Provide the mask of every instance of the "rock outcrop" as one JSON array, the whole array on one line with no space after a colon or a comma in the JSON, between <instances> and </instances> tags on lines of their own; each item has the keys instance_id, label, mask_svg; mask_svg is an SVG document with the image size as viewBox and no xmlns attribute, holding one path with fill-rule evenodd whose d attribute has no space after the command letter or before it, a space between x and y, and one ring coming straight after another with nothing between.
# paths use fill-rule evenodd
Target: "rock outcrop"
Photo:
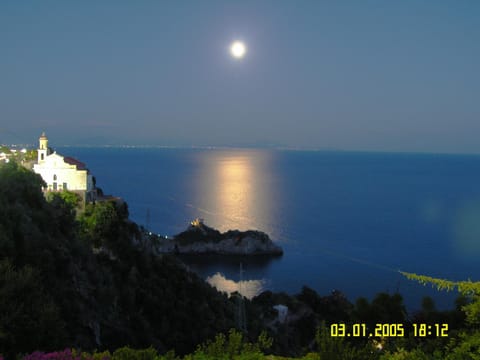
<instances>
[{"instance_id":1,"label":"rock outcrop","mask_svg":"<svg viewBox=\"0 0 480 360\"><path fill-rule=\"evenodd\" d=\"M201 219L195 219L186 230L176 235L172 238L162 237L151 234L147 235L150 241L148 241L151 252L159 254L166 253L191 254L214 254L237 255L282 255L283 251L281 247L275 244L266 233L260 231L250 230L244 231L232 230L222 233L205 225Z\"/></svg>"}]
</instances>

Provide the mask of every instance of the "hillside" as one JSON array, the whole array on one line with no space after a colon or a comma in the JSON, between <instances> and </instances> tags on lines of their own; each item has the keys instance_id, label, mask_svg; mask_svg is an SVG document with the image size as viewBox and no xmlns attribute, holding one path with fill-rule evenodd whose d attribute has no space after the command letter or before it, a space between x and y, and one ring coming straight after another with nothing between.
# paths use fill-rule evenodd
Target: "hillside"
<instances>
[{"instance_id":1,"label":"hillside","mask_svg":"<svg viewBox=\"0 0 480 360\"><path fill-rule=\"evenodd\" d=\"M456 308L450 311L437 311L432 299L424 298L421 311L407 315L401 294L380 293L370 301L362 297L351 303L339 290L323 297L306 286L295 296L267 291L249 301L245 299L247 334L244 338L247 342L260 338L269 347L240 346L241 335L231 332L227 340L222 336L235 327L240 297L236 294L229 297L217 291L185 267L174 255L153 255L139 247L142 235L137 225L129 220L127 203L106 201L88 205L82 213L76 213L76 195L66 192L49 194L46 199L41 191L42 178L11 161L0 167L0 355L10 359L39 350L48 352L74 348L84 352L109 351L115 359L156 359L172 350L188 359L210 359L223 358L264 359L264 350L278 355L300 357L328 359L473 359L480 353L478 283L462 282L464 296L458 299ZM406 330L405 336L392 336L383 332L376 336L333 336L339 324L359 324L372 333L380 324L381 328L402 325ZM428 324L448 327L448 337L427 334L412 336L413 324ZM441 287L453 288L454 284L434 281L430 278L420 277L421 282L432 282ZM145 353L130 350L153 347ZM282 318L280 309L286 309L286 316ZM53 356L46 355L45 359L57 359ZM272 339L264 338L263 331Z\"/></svg>"},{"instance_id":2,"label":"hillside","mask_svg":"<svg viewBox=\"0 0 480 360\"><path fill-rule=\"evenodd\" d=\"M175 348L180 352L192 350L199 343L233 327L233 305L224 294L218 292L188 270L172 256L149 256L132 246L132 238L139 234L137 225L128 220L128 210L126 204L120 207L113 202L106 202L88 206L84 214L76 219L74 201L59 193L46 200L41 191L42 179L35 174L13 163L0 166L0 310L0 353L6 354L72 347L87 349L112 349L128 344L135 347L146 347L152 345L161 350Z\"/></svg>"}]
</instances>

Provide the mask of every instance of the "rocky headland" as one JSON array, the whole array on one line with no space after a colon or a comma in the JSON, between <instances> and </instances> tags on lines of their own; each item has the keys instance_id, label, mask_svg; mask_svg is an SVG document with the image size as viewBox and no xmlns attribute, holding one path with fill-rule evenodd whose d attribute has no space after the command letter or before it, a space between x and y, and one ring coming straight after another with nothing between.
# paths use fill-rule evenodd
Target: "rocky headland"
<instances>
[{"instance_id":1,"label":"rocky headland","mask_svg":"<svg viewBox=\"0 0 480 360\"><path fill-rule=\"evenodd\" d=\"M211 254L234 255L270 255L279 256L283 254L283 249L274 243L266 233L254 230L241 231L237 230L230 230L223 233L204 224L201 219L196 219L190 223L186 230L172 237L165 237L148 233L144 233L146 238L143 242L149 249L152 253L159 254L167 253L188 254Z\"/></svg>"}]
</instances>

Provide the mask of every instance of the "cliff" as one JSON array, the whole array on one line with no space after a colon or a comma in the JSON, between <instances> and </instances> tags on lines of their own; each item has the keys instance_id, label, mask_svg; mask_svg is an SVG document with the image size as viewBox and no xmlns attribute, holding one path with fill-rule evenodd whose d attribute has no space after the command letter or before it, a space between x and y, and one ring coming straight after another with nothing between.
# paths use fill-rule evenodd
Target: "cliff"
<instances>
[{"instance_id":1,"label":"cliff","mask_svg":"<svg viewBox=\"0 0 480 360\"><path fill-rule=\"evenodd\" d=\"M213 254L236 255L283 255L283 249L274 243L267 234L259 231L251 230L244 231L232 230L222 233L204 224L202 220L196 219L190 224L186 230L176 235L172 238L163 237L155 235L145 234L147 238L144 243L149 244L150 251L157 254L167 253L190 254Z\"/></svg>"}]
</instances>

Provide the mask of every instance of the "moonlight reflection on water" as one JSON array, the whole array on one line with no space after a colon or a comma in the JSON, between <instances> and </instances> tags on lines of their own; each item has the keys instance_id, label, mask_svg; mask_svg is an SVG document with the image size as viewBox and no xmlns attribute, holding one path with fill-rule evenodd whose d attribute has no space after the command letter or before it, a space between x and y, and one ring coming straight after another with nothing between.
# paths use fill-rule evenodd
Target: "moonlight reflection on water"
<instances>
[{"instance_id":1,"label":"moonlight reflection on water","mask_svg":"<svg viewBox=\"0 0 480 360\"><path fill-rule=\"evenodd\" d=\"M275 239L277 234L272 233L272 227L276 222L274 214L275 204L281 201L281 191L275 187L275 179L272 174L273 154L268 151L247 150L221 151L199 153L195 156L196 170L193 177L197 180L193 184L193 203L198 204L195 208L206 221L206 223L222 231L233 229L247 230L254 229L266 232Z\"/></svg>"},{"instance_id":2,"label":"moonlight reflection on water","mask_svg":"<svg viewBox=\"0 0 480 360\"><path fill-rule=\"evenodd\" d=\"M215 287L219 291L228 293L229 295L235 292L238 292L249 300L256 296L260 294L264 289L265 284L265 280L244 280L236 282L232 280L228 279L221 273L217 272L217 273L211 276L207 277L206 281L211 285Z\"/></svg>"}]
</instances>

